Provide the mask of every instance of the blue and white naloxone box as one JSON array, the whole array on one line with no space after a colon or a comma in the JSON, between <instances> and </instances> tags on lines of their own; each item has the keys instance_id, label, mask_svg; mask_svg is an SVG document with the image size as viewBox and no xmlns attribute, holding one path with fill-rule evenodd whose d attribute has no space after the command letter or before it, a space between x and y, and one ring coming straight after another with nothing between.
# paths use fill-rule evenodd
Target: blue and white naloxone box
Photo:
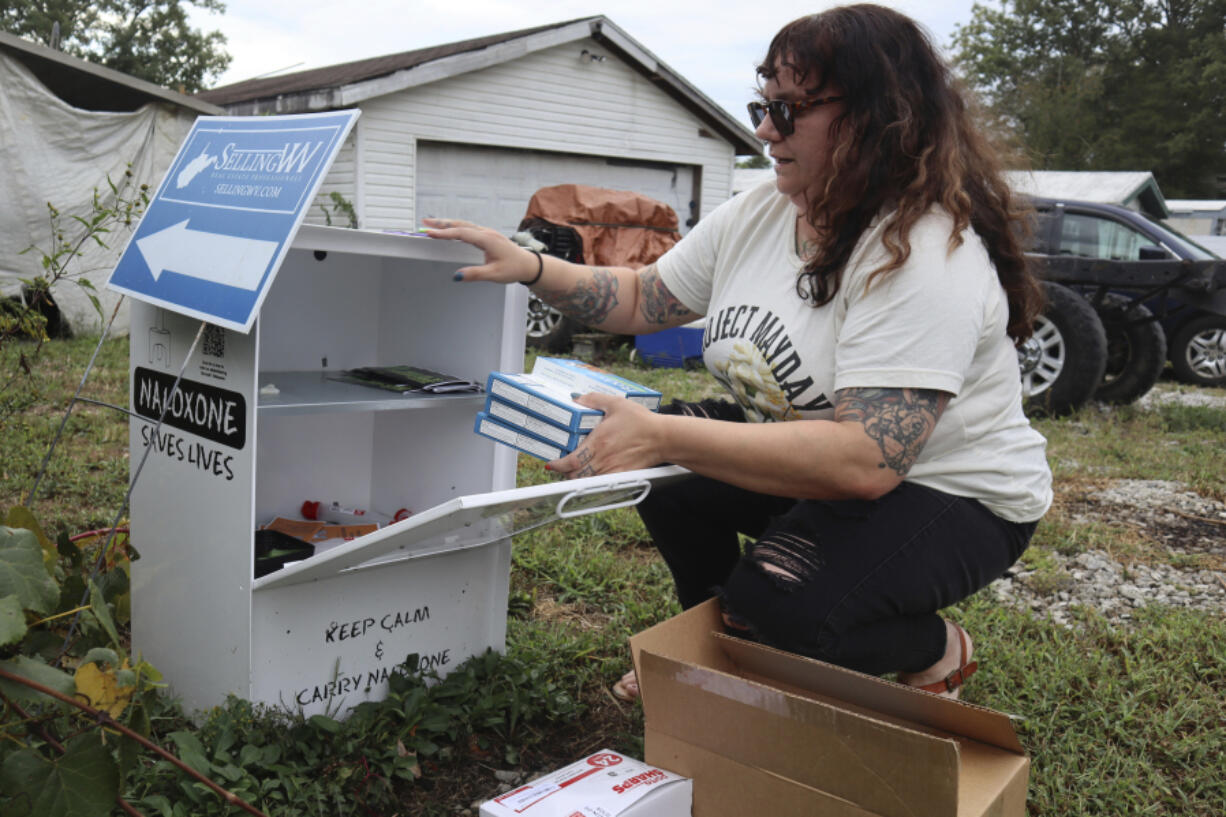
<instances>
[{"instance_id":1,"label":"blue and white naloxone box","mask_svg":"<svg viewBox=\"0 0 1226 817\"><path fill-rule=\"evenodd\" d=\"M639 403L653 411L659 408L662 397L660 392L582 361L563 358L537 357L531 374L556 384L567 393L585 393L594 392L620 396Z\"/></svg>"},{"instance_id":2,"label":"blue and white naloxone box","mask_svg":"<svg viewBox=\"0 0 1226 817\"><path fill-rule=\"evenodd\" d=\"M535 436L523 429L505 424L482 411L477 414L473 430L481 435L547 461L558 459L569 452L552 443Z\"/></svg>"},{"instance_id":3,"label":"blue and white naloxone box","mask_svg":"<svg viewBox=\"0 0 1226 817\"><path fill-rule=\"evenodd\" d=\"M504 401L491 395L487 395L484 410L486 414L511 426L519 428L570 451L577 447L588 432L571 430L547 421L527 412L516 405Z\"/></svg>"},{"instance_id":4,"label":"blue and white naloxone box","mask_svg":"<svg viewBox=\"0 0 1226 817\"><path fill-rule=\"evenodd\" d=\"M531 414L569 432L586 432L595 427L603 417L603 412L577 404L570 396L570 391L565 390L553 382L530 374L508 373L494 371L487 378L486 388L487 394L519 407Z\"/></svg>"}]
</instances>

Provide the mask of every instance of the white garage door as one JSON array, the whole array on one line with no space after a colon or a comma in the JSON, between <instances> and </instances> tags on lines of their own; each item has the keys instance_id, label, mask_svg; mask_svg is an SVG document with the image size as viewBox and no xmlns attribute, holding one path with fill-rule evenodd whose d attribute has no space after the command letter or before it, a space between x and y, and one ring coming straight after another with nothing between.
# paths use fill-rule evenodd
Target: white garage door
<instances>
[{"instance_id":1,"label":"white garage door","mask_svg":"<svg viewBox=\"0 0 1226 817\"><path fill-rule=\"evenodd\" d=\"M631 164L598 157L428 142L419 142L417 154L416 210L419 218L434 216L466 219L510 235L522 219L531 195L539 188L556 184L573 183L639 192L670 205L677 214L681 232L687 232L686 220L690 218L690 203L694 198L692 166L637 163Z\"/></svg>"}]
</instances>

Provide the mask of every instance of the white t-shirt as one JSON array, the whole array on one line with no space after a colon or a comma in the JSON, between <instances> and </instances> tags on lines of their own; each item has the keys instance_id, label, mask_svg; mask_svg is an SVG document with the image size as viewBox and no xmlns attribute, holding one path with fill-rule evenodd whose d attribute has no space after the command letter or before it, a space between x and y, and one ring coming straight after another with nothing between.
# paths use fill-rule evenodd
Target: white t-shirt
<instances>
[{"instance_id":1,"label":"white t-shirt","mask_svg":"<svg viewBox=\"0 0 1226 817\"><path fill-rule=\"evenodd\" d=\"M955 495L977 499L1002 518L1020 523L1039 519L1051 503L1051 474L1045 458L1045 440L1024 417L1017 354L1007 333L1008 302L981 239L968 228L959 247L949 251L952 218L937 210L921 218L909 233L911 253L903 267L878 277L866 292L867 277L887 260L880 219L868 229L851 255L836 298L816 309L797 295L796 280L804 264L795 251L795 206L768 181L725 202L655 263L664 284L690 310L706 316L703 342L705 366L725 385L752 421L833 419L833 399L837 390L861 387L934 389L954 395L906 479Z\"/></svg>"}]
</instances>

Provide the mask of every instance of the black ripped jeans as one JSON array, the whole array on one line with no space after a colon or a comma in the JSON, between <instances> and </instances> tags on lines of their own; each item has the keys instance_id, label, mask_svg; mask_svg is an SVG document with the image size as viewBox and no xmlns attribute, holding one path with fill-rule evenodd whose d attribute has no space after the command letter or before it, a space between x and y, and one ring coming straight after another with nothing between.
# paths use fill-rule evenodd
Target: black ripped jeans
<instances>
[{"instance_id":1,"label":"black ripped jeans","mask_svg":"<svg viewBox=\"0 0 1226 817\"><path fill-rule=\"evenodd\" d=\"M978 502L907 482L876 501L809 501L762 495L704 477L694 477L651 491L637 509L673 575L683 609L718 594L727 617L763 643L867 673L918 672L939 661L945 649L946 629L936 611L962 600L1004 573L1022 554L1038 523L1011 523L996 516ZM742 554L739 533L755 539Z\"/></svg>"}]
</instances>

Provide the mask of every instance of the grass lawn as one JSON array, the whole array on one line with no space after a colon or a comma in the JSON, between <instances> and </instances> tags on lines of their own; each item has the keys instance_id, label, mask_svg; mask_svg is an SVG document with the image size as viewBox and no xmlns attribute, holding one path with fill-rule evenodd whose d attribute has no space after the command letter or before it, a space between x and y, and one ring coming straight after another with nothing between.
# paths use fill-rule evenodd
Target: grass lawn
<instances>
[{"instance_id":1,"label":"grass lawn","mask_svg":"<svg viewBox=\"0 0 1226 817\"><path fill-rule=\"evenodd\" d=\"M411 728L436 727L429 745L416 744L421 766L389 783L395 808L369 810L356 758L391 746L420 734L375 718L361 735L344 727L312 740L348 740L314 768L299 759L283 773L330 783L328 802L319 801L317 814L451 815L499 790L495 771L543 772L605 746L642 757L642 709L616 701L607 689L629 666L627 636L677 612L669 577L632 508L552 524L514 538L506 656L514 662L510 697L499 699L475 680L466 693L476 702L436 708ZM1115 624L1090 607L1077 610L1071 627L1062 627L1031 611L1003 605L987 590L961 604L953 614L974 635L981 672L967 685L963 699L1014 714L1023 743L1033 761L1028 806L1031 815L1224 815L1226 808L1226 625L1222 615L1150 605L1138 607L1127 624ZM1083 514L1087 493L1118 480L1170 480L1219 503L1226 499L1226 390L1192 390L1163 381L1161 392L1198 391L1223 400L1217 405L1153 404L1149 407L1088 407L1069 418L1035 421L1048 440L1058 495L1024 559L1029 566L1044 565L1046 556L1101 549L1125 564L1156 564L1226 573L1226 525L1217 541L1191 555L1172 550L1173 539L1126 512L1108 518ZM77 532L108 525L120 509L127 481L127 420L116 412L90 405L77 409L31 508L48 532ZM4 449L0 475L0 510L21 504L97 341L56 341L44 347L34 380L0 395ZM236 705L208 721L198 734L210 751L237 757L239 745L290 744L305 726ZM676 398L695 400L721 393L706 372L647 369L632 363L623 348L599 362ZM127 405L127 343L118 339L105 344L85 392L91 399ZM167 774L150 768L132 786L152 815L165 795ZM520 456L519 483L524 486L551 479L538 460ZM287 806L295 795L260 801L269 814L317 813ZM257 763L233 763L232 785L243 788ZM200 801L185 813L237 813Z\"/></svg>"}]
</instances>

